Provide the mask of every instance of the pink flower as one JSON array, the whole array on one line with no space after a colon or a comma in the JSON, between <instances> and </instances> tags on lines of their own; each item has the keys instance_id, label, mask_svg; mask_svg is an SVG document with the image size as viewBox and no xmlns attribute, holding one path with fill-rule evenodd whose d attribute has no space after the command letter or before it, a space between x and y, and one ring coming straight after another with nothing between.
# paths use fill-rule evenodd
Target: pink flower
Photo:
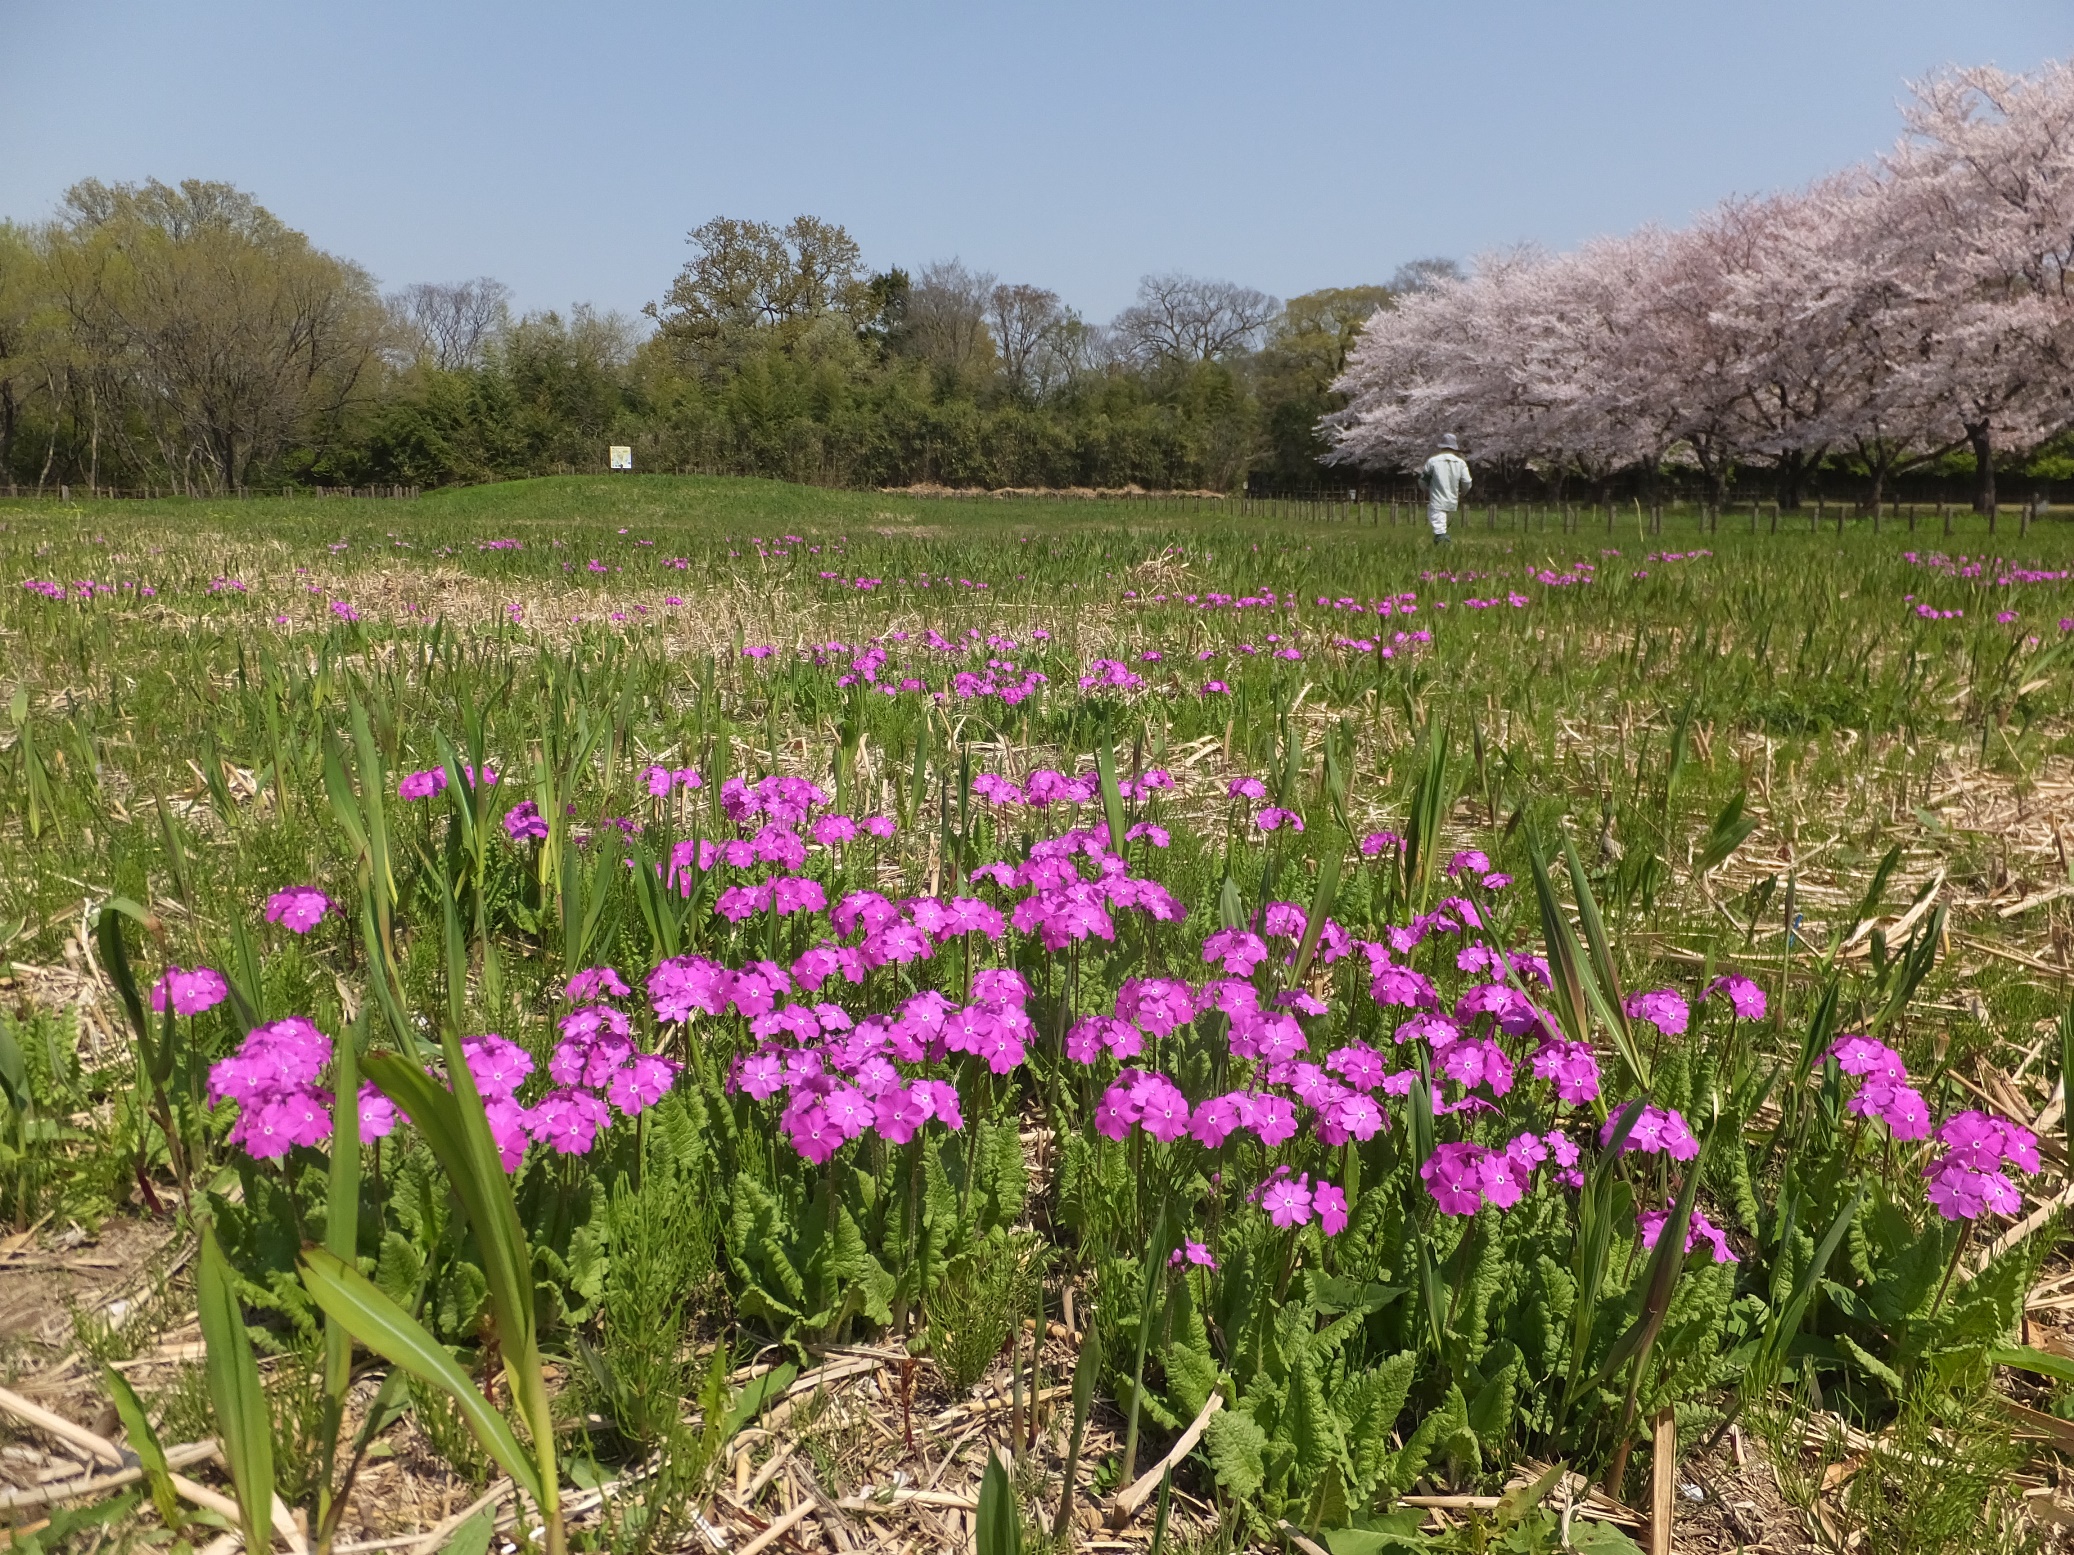
<instances>
[{"instance_id":1,"label":"pink flower","mask_svg":"<svg viewBox=\"0 0 2074 1555\"><path fill-rule=\"evenodd\" d=\"M1689 1255L1699 1241L1704 1240L1710 1244L1714 1262L1718 1264L1732 1264L1740 1261L1728 1243L1725 1232L1711 1224L1696 1206L1691 1213L1684 1249ZM1669 1210L1643 1212L1637 1219L1645 1249L1654 1249L1669 1218Z\"/></svg>"},{"instance_id":2,"label":"pink flower","mask_svg":"<svg viewBox=\"0 0 2074 1555\"><path fill-rule=\"evenodd\" d=\"M1691 1160L1698 1154L1699 1142L1677 1110L1644 1106L1628 1136L1622 1152L1665 1153L1677 1160ZM1621 1109L1616 1108L1600 1130L1600 1144L1610 1143Z\"/></svg>"},{"instance_id":3,"label":"pink flower","mask_svg":"<svg viewBox=\"0 0 2074 1555\"><path fill-rule=\"evenodd\" d=\"M228 985L220 973L205 967L184 970L171 965L150 991L153 1011L164 1012L169 999L175 1014L185 1016L197 1015L221 1003L228 995Z\"/></svg>"},{"instance_id":4,"label":"pink flower","mask_svg":"<svg viewBox=\"0 0 2074 1555\"><path fill-rule=\"evenodd\" d=\"M598 1132L609 1123L610 1115L605 1103L587 1091L565 1088L551 1092L531 1111L528 1130L535 1141L548 1145L560 1154L586 1154L593 1148Z\"/></svg>"},{"instance_id":5,"label":"pink flower","mask_svg":"<svg viewBox=\"0 0 2074 1555\"><path fill-rule=\"evenodd\" d=\"M1312 1203L1319 1216L1321 1229L1327 1237L1335 1236L1347 1226L1349 1215L1344 1192L1336 1186L1328 1183L1320 1183L1313 1189Z\"/></svg>"},{"instance_id":6,"label":"pink flower","mask_svg":"<svg viewBox=\"0 0 2074 1555\"><path fill-rule=\"evenodd\" d=\"M1307 1179L1282 1177L1270 1181L1261 1189L1261 1203L1272 1224L1281 1229L1289 1229L1309 1222L1313 1206L1313 1195L1307 1185Z\"/></svg>"},{"instance_id":7,"label":"pink flower","mask_svg":"<svg viewBox=\"0 0 2074 1555\"><path fill-rule=\"evenodd\" d=\"M444 767L418 771L408 774L400 780L397 791L400 799L411 801L428 798L443 791L447 786L448 778Z\"/></svg>"},{"instance_id":8,"label":"pink flower","mask_svg":"<svg viewBox=\"0 0 2074 1555\"><path fill-rule=\"evenodd\" d=\"M1554 1084L1560 1100L1572 1104L1588 1102L1600 1093L1600 1074L1596 1058L1588 1044L1571 1042L1558 1038L1544 1041L1532 1060L1534 1075Z\"/></svg>"},{"instance_id":9,"label":"pink flower","mask_svg":"<svg viewBox=\"0 0 2074 1555\"><path fill-rule=\"evenodd\" d=\"M2021 1197L2006 1175L2000 1171L1977 1171L1958 1160L1947 1160L1925 1169L1929 1175L1928 1198L1946 1220L1973 1220L1988 1212L2013 1216L2021 1207Z\"/></svg>"},{"instance_id":10,"label":"pink flower","mask_svg":"<svg viewBox=\"0 0 2074 1555\"><path fill-rule=\"evenodd\" d=\"M1241 1124L1241 1114L1237 1101L1229 1095L1208 1098L1196 1106L1191 1115L1189 1134L1200 1144L1209 1149L1218 1149Z\"/></svg>"},{"instance_id":11,"label":"pink flower","mask_svg":"<svg viewBox=\"0 0 2074 1555\"><path fill-rule=\"evenodd\" d=\"M464 1058L479 1094L486 1099L513 1098L519 1087L535 1068L534 1060L520 1045L494 1033L487 1033L479 1037L467 1039L462 1044Z\"/></svg>"},{"instance_id":12,"label":"pink flower","mask_svg":"<svg viewBox=\"0 0 2074 1555\"><path fill-rule=\"evenodd\" d=\"M1267 955L1267 947L1262 937L1242 929L1225 929L1212 934L1206 939L1203 949L1203 961L1219 965L1228 973L1237 977L1248 977Z\"/></svg>"},{"instance_id":13,"label":"pink flower","mask_svg":"<svg viewBox=\"0 0 2074 1555\"><path fill-rule=\"evenodd\" d=\"M1482 1206L1484 1194L1480 1163L1484 1148L1471 1142L1440 1143L1420 1168L1420 1177L1426 1184L1441 1212L1450 1215L1472 1215Z\"/></svg>"},{"instance_id":14,"label":"pink flower","mask_svg":"<svg viewBox=\"0 0 2074 1555\"><path fill-rule=\"evenodd\" d=\"M314 887L302 886L290 888L273 894L267 900L264 915L267 922L280 923L298 935L307 935L335 905L325 893Z\"/></svg>"},{"instance_id":15,"label":"pink flower","mask_svg":"<svg viewBox=\"0 0 2074 1555\"><path fill-rule=\"evenodd\" d=\"M1649 1020L1665 1036L1680 1036L1688 1029L1690 1012L1685 999L1673 989L1661 989L1630 995L1622 1007L1630 1018Z\"/></svg>"},{"instance_id":16,"label":"pink flower","mask_svg":"<svg viewBox=\"0 0 2074 1555\"><path fill-rule=\"evenodd\" d=\"M1748 1020L1762 1019L1767 1012L1767 999L1762 989L1752 980L1737 974L1726 974L1716 978L1708 987L1704 997L1718 991L1725 993L1737 1018Z\"/></svg>"},{"instance_id":17,"label":"pink flower","mask_svg":"<svg viewBox=\"0 0 2074 1555\"><path fill-rule=\"evenodd\" d=\"M1185 1264L1203 1267L1213 1271L1220 1267L1205 1244L1185 1239L1183 1245L1173 1251L1168 1260L1170 1268Z\"/></svg>"},{"instance_id":18,"label":"pink flower","mask_svg":"<svg viewBox=\"0 0 2074 1555\"><path fill-rule=\"evenodd\" d=\"M623 998L629 995L630 989L614 969L607 967L592 967L577 973L565 984L563 996L575 1004L603 997Z\"/></svg>"},{"instance_id":19,"label":"pink flower","mask_svg":"<svg viewBox=\"0 0 2074 1555\"><path fill-rule=\"evenodd\" d=\"M549 830L546 820L540 815L536 802L528 800L516 805L506 813L503 823L511 840L515 842L525 840L545 840Z\"/></svg>"}]
</instances>

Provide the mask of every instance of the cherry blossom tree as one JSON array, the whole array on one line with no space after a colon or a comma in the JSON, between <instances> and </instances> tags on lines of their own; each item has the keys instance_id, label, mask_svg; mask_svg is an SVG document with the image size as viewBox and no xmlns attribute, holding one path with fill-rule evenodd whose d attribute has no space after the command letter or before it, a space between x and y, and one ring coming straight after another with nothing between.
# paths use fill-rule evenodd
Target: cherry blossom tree
<instances>
[{"instance_id":1,"label":"cherry blossom tree","mask_svg":"<svg viewBox=\"0 0 2074 1555\"><path fill-rule=\"evenodd\" d=\"M1480 257L1465 275L1438 275L1368 323L1336 387L1347 406L1324 421L1338 461L1403 466L1421 461L1442 433L1455 432L1479 459L1533 470L1557 486L1572 478L1598 483L1622 468L1688 467L1704 475L1718 507L1740 466L1769 464L1783 505L1795 506L1809 471L1840 450L1865 464L1878 502L1893 475L1968 445L1976 456L1978 506L1992 505L1997 455L2029 449L2074 424L2074 63L2052 65L2028 77L1985 68L1944 73L1914 86L1899 144L1876 164L1827 177L1798 192L1726 201L1686 228L1598 240L1562 256L1524 249Z\"/></svg>"}]
</instances>

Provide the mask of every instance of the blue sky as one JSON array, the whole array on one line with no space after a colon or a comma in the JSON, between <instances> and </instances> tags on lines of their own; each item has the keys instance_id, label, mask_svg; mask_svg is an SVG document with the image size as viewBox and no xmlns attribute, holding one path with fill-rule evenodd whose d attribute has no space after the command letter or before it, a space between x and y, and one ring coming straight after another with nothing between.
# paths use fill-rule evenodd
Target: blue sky
<instances>
[{"instance_id":1,"label":"blue sky","mask_svg":"<svg viewBox=\"0 0 2074 1555\"><path fill-rule=\"evenodd\" d=\"M1724 195L1792 185L1889 144L1906 79L1953 61L2024 69L2074 49L2074 14L2062 0L1474 0L1463 3L1105 4L551 4L303 0L0 0L0 217L44 218L72 180L207 177L236 182L330 250L362 262L386 285L494 274L532 308L586 301L630 311L660 295L687 254L684 233L715 213L783 220L803 210L847 225L875 267L948 258L1055 289L1090 317L1104 320L1129 300L1139 274L1171 267L1241 281L1278 294L1385 279L1402 260L1530 241L1557 247L1650 220L1676 223Z\"/></svg>"}]
</instances>

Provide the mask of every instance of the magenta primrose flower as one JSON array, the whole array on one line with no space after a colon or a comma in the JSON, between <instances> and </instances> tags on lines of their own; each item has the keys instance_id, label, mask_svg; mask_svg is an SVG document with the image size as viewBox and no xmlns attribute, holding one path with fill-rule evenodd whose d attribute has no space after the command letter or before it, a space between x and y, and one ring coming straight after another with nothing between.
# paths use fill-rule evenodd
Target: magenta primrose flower
<instances>
[{"instance_id":1,"label":"magenta primrose flower","mask_svg":"<svg viewBox=\"0 0 2074 1555\"><path fill-rule=\"evenodd\" d=\"M1648 1020L1665 1036L1680 1036L1689 1028L1690 1010L1683 996L1669 988L1630 995L1623 1003L1624 1013L1630 1017Z\"/></svg>"},{"instance_id":2,"label":"magenta primrose flower","mask_svg":"<svg viewBox=\"0 0 2074 1555\"><path fill-rule=\"evenodd\" d=\"M1767 999L1762 989L1752 980L1737 974L1724 974L1709 984L1703 998L1719 991L1727 996L1734 1014L1738 1019L1751 1020L1762 1019L1768 1011Z\"/></svg>"},{"instance_id":3,"label":"magenta primrose flower","mask_svg":"<svg viewBox=\"0 0 2074 1555\"><path fill-rule=\"evenodd\" d=\"M228 985L220 973L204 966L185 971L177 966L170 966L151 989L151 1005L155 1012L165 1012L169 999L175 1015L190 1016L200 1014L222 1002L228 996Z\"/></svg>"},{"instance_id":4,"label":"magenta primrose flower","mask_svg":"<svg viewBox=\"0 0 2074 1555\"><path fill-rule=\"evenodd\" d=\"M331 1135L333 1096L318 1083L332 1056L332 1042L306 1019L292 1017L251 1030L236 1053L211 1066L207 1089L211 1106L235 1101L240 1113L229 1134L230 1141L256 1159L279 1159L297 1145L318 1146ZM362 1138L383 1138L392 1131L398 1116L393 1105L369 1084L363 1084L357 1096Z\"/></svg>"},{"instance_id":5,"label":"magenta primrose flower","mask_svg":"<svg viewBox=\"0 0 2074 1555\"><path fill-rule=\"evenodd\" d=\"M1869 1037L1848 1034L1833 1045L1829 1053L1844 1073L1861 1078L1861 1085L1846 1107L1852 1114L1882 1121L1897 1141L1919 1141L1931 1137L1930 1113L1924 1098L1910 1084L1906 1067L1897 1052Z\"/></svg>"},{"instance_id":6,"label":"magenta primrose flower","mask_svg":"<svg viewBox=\"0 0 2074 1555\"><path fill-rule=\"evenodd\" d=\"M1983 1214L2015 1215L2021 1208L2022 1196L2002 1168L2008 1165L2029 1176L2041 1170L2036 1137L2024 1126L1977 1111L1955 1113L1936 1133L1943 1151L1924 1167L1930 1201L1947 1220L1976 1220Z\"/></svg>"},{"instance_id":7,"label":"magenta primrose flower","mask_svg":"<svg viewBox=\"0 0 2074 1555\"><path fill-rule=\"evenodd\" d=\"M1702 1239L1710 1244L1714 1262L1718 1264L1732 1264L1741 1262L1728 1243L1726 1233L1711 1224L1696 1206L1691 1213L1684 1249L1688 1255ZM1643 1212L1637 1219L1644 1249L1654 1249L1670 1216L1668 1209Z\"/></svg>"},{"instance_id":8,"label":"magenta primrose flower","mask_svg":"<svg viewBox=\"0 0 2074 1555\"><path fill-rule=\"evenodd\" d=\"M1661 1108L1651 1104L1643 1108L1625 1142L1622 1152L1665 1153L1675 1160L1684 1161L1696 1158L1700 1144L1679 1112L1674 1109ZM1610 1143L1621 1109L1616 1107L1600 1130L1599 1141L1602 1146Z\"/></svg>"},{"instance_id":9,"label":"magenta primrose flower","mask_svg":"<svg viewBox=\"0 0 2074 1555\"><path fill-rule=\"evenodd\" d=\"M510 839L515 842L527 840L545 840L549 830L547 823L540 814L536 802L529 800L522 802L506 812L503 823Z\"/></svg>"},{"instance_id":10,"label":"magenta primrose flower","mask_svg":"<svg viewBox=\"0 0 2074 1555\"><path fill-rule=\"evenodd\" d=\"M1203 1267L1215 1271L1219 1266L1206 1244L1190 1240L1184 1240L1183 1245L1173 1251L1168 1260L1170 1268L1185 1264Z\"/></svg>"},{"instance_id":11,"label":"magenta primrose flower","mask_svg":"<svg viewBox=\"0 0 2074 1555\"><path fill-rule=\"evenodd\" d=\"M314 887L300 886L274 893L268 898L264 913L265 921L280 924L299 935L309 934L336 904L322 891Z\"/></svg>"},{"instance_id":12,"label":"magenta primrose flower","mask_svg":"<svg viewBox=\"0 0 2074 1555\"><path fill-rule=\"evenodd\" d=\"M1313 1195L1308 1185L1308 1178L1278 1177L1263 1184L1260 1193L1261 1206L1278 1229L1291 1229L1309 1222L1313 1211Z\"/></svg>"},{"instance_id":13,"label":"magenta primrose flower","mask_svg":"<svg viewBox=\"0 0 2074 1555\"><path fill-rule=\"evenodd\" d=\"M605 997L625 998L631 991L615 970L609 967L592 967L576 973L565 985L564 996L574 1004Z\"/></svg>"}]
</instances>

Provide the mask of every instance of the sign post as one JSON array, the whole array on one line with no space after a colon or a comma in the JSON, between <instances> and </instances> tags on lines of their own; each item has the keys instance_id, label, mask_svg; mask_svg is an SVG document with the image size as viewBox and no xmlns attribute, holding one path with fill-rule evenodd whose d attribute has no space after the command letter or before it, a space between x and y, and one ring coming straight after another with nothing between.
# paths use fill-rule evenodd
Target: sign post
<instances>
[{"instance_id":1,"label":"sign post","mask_svg":"<svg viewBox=\"0 0 2074 1555\"><path fill-rule=\"evenodd\" d=\"M609 445L609 468L614 471L625 470L630 472L633 468L632 447L625 445Z\"/></svg>"}]
</instances>

